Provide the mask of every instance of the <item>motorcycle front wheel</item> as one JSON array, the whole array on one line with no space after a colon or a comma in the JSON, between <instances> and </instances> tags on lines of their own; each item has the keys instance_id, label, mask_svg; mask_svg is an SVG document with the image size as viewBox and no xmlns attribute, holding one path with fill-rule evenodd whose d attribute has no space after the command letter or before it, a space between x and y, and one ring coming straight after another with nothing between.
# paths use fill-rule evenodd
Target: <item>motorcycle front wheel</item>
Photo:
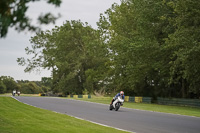
<instances>
[{"instance_id":1,"label":"motorcycle front wheel","mask_svg":"<svg viewBox=\"0 0 200 133\"><path fill-rule=\"evenodd\" d=\"M115 108L115 112L116 110L117 112L120 107L120 103L116 103Z\"/></svg>"}]
</instances>

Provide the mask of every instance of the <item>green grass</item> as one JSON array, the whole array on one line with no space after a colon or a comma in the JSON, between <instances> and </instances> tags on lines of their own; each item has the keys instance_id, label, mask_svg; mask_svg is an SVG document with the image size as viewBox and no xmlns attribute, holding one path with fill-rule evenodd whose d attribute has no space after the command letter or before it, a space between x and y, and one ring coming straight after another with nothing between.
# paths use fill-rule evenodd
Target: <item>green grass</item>
<instances>
[{"instance_id":1,"label":"green grass","mask_svg":"<svg viewBox=\"0 0 200 133\"><path fill-rule=\"evenodd\" d=\"M77 119L73 117L68 116L64 114L61 114L46 110L30 106L17 101L11 97L1 96L0 99L0 132L3 133L69 133L94 133L108 133L113 132L117 133L124 132L111 128L102 126L95 124L82 120Z\"/></svg>"},{"instance_id":2,"label":"green grass","mask_svg":"<svg viewBox=\"0 0 200 133\"><path fill-rule=\"evenodd\" d=\"M184 115L193 116L200 117L200 108L195 107L183 106L162 105L154 104L137 103L132 103L128 102L124 104L124 107L133 108L143 110L145 110L159 112L169 113L176 114Z\"/></svg>"},{"instance_id":3,"label":"green grass","mask_svg":"<svg viewBox=\"0 0 200 133\"><path fill-rule=\"evenodd\" d=\"M20 94L20 96L28 96L35 97L39 97L39 94ZM4 96L5 98L5 96L9 97L13 95L10 93L6 93L4 94L0 94L0 96ZM19 96L17 94L14 96Z\"/></svg>"},{"instance_id":4,"label":"green grass","mask_svg":"<svg viewBox=\"0 0 200 133\"><path fill-rule=\"evenodd\" d=\"M196 107L182 106L178 106L162 105L155 104L139 103L129 102L125 102L123 107L131 108L136 109L152 111L159 112L169 113L176 114L192 116L200 117L200 108ZM100 103L106 104L110 104L110 103L112 99L112 97L100 97L92 96L92 98L90 99L85 99L79 98L76 100L81 100Z\"/></svg>"}]
</instances>

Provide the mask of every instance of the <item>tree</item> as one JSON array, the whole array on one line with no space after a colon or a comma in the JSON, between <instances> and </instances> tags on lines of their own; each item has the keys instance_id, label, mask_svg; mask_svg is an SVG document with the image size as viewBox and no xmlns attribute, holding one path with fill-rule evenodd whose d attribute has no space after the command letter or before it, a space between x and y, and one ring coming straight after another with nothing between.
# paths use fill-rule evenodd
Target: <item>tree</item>
<instances>
[{"instance_id":1,"label":"tree","mask_svg":"<svg viewBox=\"0 0 200 133\"><path fill-rule=\"evenodd\" d=\"M161 65L158 63L160 50L163 43L162 39L167 36L161 31L166 27L166 22L161 20L160 17L167 11L166 6L162 6L162 2L158 1L146 1L124 0L121 5L114 5L109 9L105 12L105 16L102 15L99 23L99 27L104 35L109 39L108 44L110 51L110 67L112 67L110 77L112 80L112 88L117 88L117 90L123 89L130 94L144 95L148 96L153 94L147 92L152 92L151 88L155 88L155 85L158 85L159 79L158 75L160 74L159 71ZM151 81L154 81L154 87L152 85Z\"/></svg>"},{"instance_id":2,"label":"tree","mask_svg":"<svg viewBox=\"0 0 200 133\"><path fill-rule=\"evenodd\" d=\"M50 87L51 89L52 85L52 78L50 77L42 77L41 82L41 84L47 87Z\"/></svg>"},{"instance_id":3,"label":"tree","mask_svg":"<svg viewBox=\"0 0 200 133\"><path fill-rule=\"evenodd\" d=\"M200 17L199 19L200 11L200 4L198 1L186 0L185 1L181 0L176 0L178 1L170 1L169 0L168 5L173 9L175 16L169 18L175 27L175 32L169 34L169 37L166 42L167 46L166 49L171 52L170 58L171 56L170 67L170 80L172 85L179 85L181 94L180 93L181 97L190 97L190 95L197 95L194 97L199 97L200 95L199 85L200 79L200 75L199 77L200 71L200 65L199 61L200 45L199 41Z\"/></svg>"},{"instance_id":4,"label":"tree","mask_svg":"<svg viewBox=\"0 0 200 133\"><path fill-rule=\"evenodd\" d=\"M27 83L21 83L21 92L25 94L34 94L43 93L43 92L42 88L37 85L37 84L33 82L29 82Z\"/></svg>"},{"instance_id":5,"label":"tree","mask_svg":"<svg viewBox=\"0 0 200 133\"><path fill-rule=\"evenodd\" d=\"M189 97L191 94L199 96L199 65L198 61L199 47L199 18L200 6L198 1L185 0L187 1L179 0L176 1L172 0L167 1L153 0L139 0L141 1L133 0L124 0L121 5L113 5L110 9L105 12L106 16L101 16L99 26L105 38L109 39L108 43L110 51L111 65L113 69L111 76L113 85L116 85L115 88L128 88L132 94L142 95L170 97Z\"/></svg>"},{"instance_id":6,"label":"tree","mask_svg":"<svg viewBox=\"0 0 200 133\"><path fill-rule=\"evenodd\" d=\"M1 0L0 3L0 38L5 37L8 31L8 28L13 27L15 27L15 30L19 31L23 31L27 29L27 30L32 31L38 31L39 29L39 27L31 25L30 23L31 21L29 17L25 15L28 8L28 4L31 2L35 2L35 0ZM60 16L56 17L50 13L46 13L45 15L40 15L38 18L38 20L40 24L44 24L55 23L55 20ZM60 6L61 2L61 0L47 0L48 5L49 4L52 4L56 6Z\"/></svg>"},{"instance_id":7,"label":"tree","mask_svg":"<svg viewBox=\"0 0 200 133\"><path fill-rule=\"evenodd\" d=\"M18 88L17 83L13 80L15 79L9 76L1 76L0 78L0 82L1 80L6 87L6 92L11 93L14 89L17 90Z\"/></svg>"},{"instance_id":8,"label":"tree","mask_svg":"<svg viewBox=\"0 0 200 133\"><path fill-rule=\"evenodd\" d=\"M0 79L0 94L6 93L6 87L2 81Z\"/></svg>"},{"instance_id":9,"label":"tree","mask_svg":"<svg viewBox=\"0 0 200 133\"><path fill-rule=\"evenodd\" d=\"M50 91L51 88L50 88L46 86L42 86L41 88L43 92L48 93L46 92Z\"/></svg>"},{"instance_id":10,"label":"tree","mask_svg":"<svg viewBox=\"0 0 200 133\"><path fill-rule=\"evenodd\" d=\"M111 90L119 90L123 88L124 89L130 90L131 86L126 82L128 77L127 76L127 64L129 59L126 57L128 57L128 53L127 49L129 48L129 43L131 42L132 36L134 34L133 30L135 29L135 25L133 21L133 13L128 2L123 2L120 6L116 4L113 4L112 7L105 12L105 16L101 15L98 23L99 29L100 30L102 34L102 38L107 44L107 49L109 49L109 54L108 52L109 59L106 63L108 69L107 73L108 73L106 78L109 85L108 85Z\"/></svg>"},{"instance_id":11,"label":"tree","mask_svg":"<svg viewBox=\"0 0 200 133\"><path fill-rule=\"evenodd\" d=\"M111 8L106 11L105 14L101 14L98 24L98 30L94 30L89 26L79 21L67 21L63 26L54 28L50 31L42 32L31 38L32 48L26 48L27 55L32 53L33 57L26 60L23 58L18 58L19 65L26 65L25 71L29 72L40 67L52 69L53 85L52 85L54 92L61 92L69 94L80 94L87 91L90 93L96 90L101 90L109 92L118 91L122 89L126 92L126 95L136 95L158 97L200 97L199 85L200 79L200 70L199 55L200 51L199 38L199 28L200 5L198 1L186 0L163 0L123 0L121 5L113 4Z\"/></svg>"},{"instance_id":12,"label":"tree","mask_svg":"<svg viewBox=\"0 0 200 133\"><path fill-rule=\"evenodd\" d=\"M85 87L89 92L93 91L88 87L92 87L87 83L91 81L85 76L93 75L90 72L98 71L100 67L102 67L104 60L104 46L101 42L98 31L91 28L87 23L85 24L79 21L67 21L63 26L54 28L50 31L43 32L39 33L34 37L31 38L31 42L33 43L32 49L27 48L26 50L27 54L32 54L34 58L25 60L24 58L19 58L18 61L20 65L27 65L25 71L29 72L36 68L40 67L52 69L53 81L53 88L54 92L58 92L62 91L64 93L74 93L81 94ZM96 78L99 80L93 80L93 84L97 85L101 78Z\"/></svg>"}]
</instances>

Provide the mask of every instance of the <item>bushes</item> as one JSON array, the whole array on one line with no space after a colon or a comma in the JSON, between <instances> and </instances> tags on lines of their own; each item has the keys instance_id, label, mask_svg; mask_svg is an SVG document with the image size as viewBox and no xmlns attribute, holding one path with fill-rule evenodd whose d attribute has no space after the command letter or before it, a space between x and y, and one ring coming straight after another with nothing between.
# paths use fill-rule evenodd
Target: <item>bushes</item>
<instances>
[{"instance_id":1,"label":"bushes","mask_svg":"<svg viewBox=\"0 0 200 133\"><path fill-rule=\"evenodd\" d=\"M2 81L0 81L0 94L2 94L6 92L6 87Z\"/></svg>"},{"instance_id":2,"label":"bushes","mask_svg":"<svg viewBox=\"0 0 200 133\"><path fill-rule=\"evenodd\" d=\"M44 90L43 92L42 87L38 86L36 83L32 82L27 82L29 83L22 83L21 86L21 92L27 94L33 94L44 93Z\"/></svg>"}]
</instances>

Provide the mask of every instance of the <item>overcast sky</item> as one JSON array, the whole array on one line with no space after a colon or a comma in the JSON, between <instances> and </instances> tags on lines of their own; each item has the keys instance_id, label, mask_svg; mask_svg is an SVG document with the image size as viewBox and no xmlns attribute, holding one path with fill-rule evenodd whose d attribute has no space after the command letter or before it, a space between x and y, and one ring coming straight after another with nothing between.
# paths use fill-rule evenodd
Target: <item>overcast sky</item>
<instances>
[{"instance_id":1,"label":"overcast sky","mask_svg":"<svg viewBox=\"0 0 200 133\"><path fill-rule=\"evenodd\" d=\"M56 8L54 6L47 4L44 1L40 2L35 2L29 5L28 13L27 13L29 17L33 19L33 23L36 23L36 18L42 13L50 12L56 15L60 13L62 17L58 20L57 20L55 25L43 26L43 30L50 30L56 25L60 26L67 20L79 20L79 19L83 22L88 22L93 28L97 28L96 23L97 21L98 23L100 13L103 13L114 3L120 4L120 0L63 0L63 1L60 7ZM45 70L41 70L41 72L37 72L25 73L24 71L25 67L21 66L19 66L16 60L21 57L28 57L25 53L25 48L31 46L29 42L30 37L35 35L34 34L34 33L25 32L21 32L19 33L13 29L9 29L9 31L6 37L7 38L0 39L0 76L10 76L14 78L16 80L21 80L40 81L42 76L43 77L50 77L51 73L50 71Z\"/></svg>"}]
</instances>

